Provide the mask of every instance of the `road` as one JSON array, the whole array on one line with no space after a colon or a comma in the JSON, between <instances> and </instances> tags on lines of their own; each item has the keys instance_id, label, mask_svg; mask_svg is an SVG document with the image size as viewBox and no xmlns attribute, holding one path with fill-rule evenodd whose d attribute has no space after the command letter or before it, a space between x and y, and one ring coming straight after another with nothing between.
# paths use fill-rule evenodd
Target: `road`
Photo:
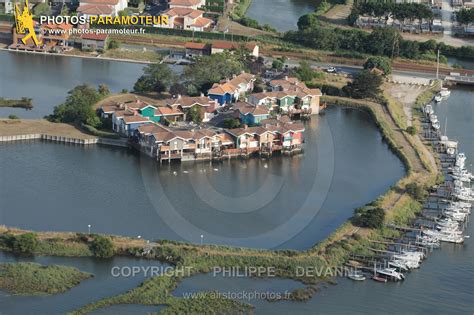
<instances>
[{"instance_id":1,"label":"road","mask_svg":"<svg viewBox=\"0 0 474 315\"><path fill-rule=\"evenodd\" d=\"M312 68L317 68L322 70L326 69L331 66L336 67L338 73L346 74L350 75L354 75L364 68L361 66L342 64L333 64L309 61L308 62ZM428 79L434 78L436 74L436 70L434 67L432 73L424 71L404 70L393 70L392 73L397 75L416 77L414 76L423 78ZM299 60L293 59L289 59L285 64L290 68L298 67L299 63ZM268 57L264 57L265 64L272 64L273 58Z\"/></svg>"}]
</instances>

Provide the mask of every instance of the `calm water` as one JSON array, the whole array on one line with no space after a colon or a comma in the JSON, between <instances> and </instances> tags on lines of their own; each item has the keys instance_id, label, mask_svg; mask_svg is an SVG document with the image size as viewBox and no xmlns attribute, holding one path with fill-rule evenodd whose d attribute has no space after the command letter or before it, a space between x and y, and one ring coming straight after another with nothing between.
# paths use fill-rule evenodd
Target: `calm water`
<instances>
[{"instance_id":1,"label":"calm water","mask_svg":"<svg viewBox=\"0 0 474 315\"><path fill-rule=\"evenodd\" d=\"M0 108L0 117L7 117L10 113L22 118L41 118L52 113L53 107L63 102L69 90L78 85L86 83L96 86L100 84L106 84L112 92L120 92L123 88L131 90L138 77L142 74L143 64L78 58L50 55L34 55L16 52L0 51L0 97L9 98L15 98L28 97L33 99L34 110L28 111L23 109L5 108ZM182 71L182 66L172 66L178 72Z\"/></svg>"},{"instance_id":2,"label":"calm water","mask_svg":"<svg viewBox=\"0 0 474 315\"><path fill-rule=\"evenodd\" d=\"M297 29L297 23L300 16L313 12L314 13L316 0L311 1L309 0L252 0L252 4L246 14L249 17L258 21L261 25L268 24L274 27L280 32L284 32Z\"/></svg>"},{"instance_id":3,"label":"calm water","mask_svg":"<svg viewBox=\"0 0 474 315\"><path fill-rule=\"evenodd\" d=\"M313 118L307 126L305 154L293 157L275 157L271 160L251 159L244 161L234 160L218 163L164 164L160 167L156 162L130 151L98 146L87 147L64 145L41 142L3 144L1 153L2 179L0 183L0 224L36 230L84 231L90 223L94 232L109 233L144 237L148 239L170 239L200 242L200 234L204 236L203 242L255 247L304 249L323 239L352 214L354 208L369 202L385 191L405 173L402 164L390 151L374 125L364 112L331 108L325 115Z\"/></svg>"},{"instance_id":4,"label":"calm water","mask_svg":"<svg viewBox=\"0 0 474 315\"><path fill-rule=\"evenodd\" d=\"M147 267L154 266L162 267L163 265L156 261L118 257L111 259L77 258L49 257L18 257L8 253L0 252L0 262L4 263L25 262L34 262L46 265L50 265L55 264L75 267L82 271L90 273L95 277L86 280L65 293L49 296L13 296L0 291L0 314L63 314L74 310L88 303L110 296L121 294L137 286L145 280L145 273L140 273L133 277L114 277L112 274L112 268L117 267L121 268L129 266ZM150 307L139 305L129 305L125 306L116 306L111 310L115 314L124 314L134 312L146 314L147 312L158 311L160 307Z\"/></svg>"},{"instance_id":5,"label":"calm water","mask_svg":"<svg viewBox=\"0 0 474 315\"><path fill-rule=\"evenodd\" d=\"M337 286L330 286L320 291L309 301L305 303L284 302L270 303L263 300L242 301L256 305L256 314L351 314L355 313L366 314L472 314L474 310L474 248L472 239L468 239L463 245L443 244L442 249L431 253L420 269L411 271L404 282L383 284L372 281L356 282L340 278ZM449 98L434 108L441 122L448 118L447 136L460 142L460 149L468 155L468 165L474 162L474 104L472 100L474 91L466 89L454 90ZM181 287L176 290L175 295L181 295L198 290L207 291L216 288L221 292L255 292L279 292L297 287L297 283L291 281L284 283L273 280L238 279L234 282L210 275L202 275L184 281ZM474 225L471 223L466 234L474 236Z\"/></svg>"}]
</instances>

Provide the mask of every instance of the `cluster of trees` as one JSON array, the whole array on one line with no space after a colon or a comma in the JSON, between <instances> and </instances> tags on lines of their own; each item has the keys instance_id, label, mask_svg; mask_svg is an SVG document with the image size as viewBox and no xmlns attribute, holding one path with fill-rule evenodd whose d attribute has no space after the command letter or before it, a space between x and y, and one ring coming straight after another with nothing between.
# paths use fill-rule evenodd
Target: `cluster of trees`
<instances>
[{"instance_id":1,"label":"cluster of trees","mask_svg":"<svg viewBox=\"0 0 474 315\"><path fill-rule=\"evenodd\" d=\"M298 79L304 82L311 82L313 79L318 78L324 78L325 76L324 72L316 71L311 68L310 64L306 61L301 61L294 71L294 73Z\"/></svg>"},{"instance_id":2,"label":"cluster of trees","mask_svg":"<svg viewBox=\"0 0 474 315\"><path fill-rule=\"evenodd\" d=\"M452 55L456 55L468 57L474 57L474 47L470 46L456 48L431 40L423 42L404 40L396 29L390 28L378 28L369 33L358 29L344 29L336 27L326 27L317 22L304 22L299 23L301 29L297 31L290 31L285 34L284 40L314 49L334 51L349 51L355 54L365 53L366 54L384 56L391 58L396 57L401 57L411 59L417 59L436 60L436 52L438 48L442 52Z\"/></svg>"},{"instance_id":3,"label":"cluster of trees","mask_svg":"<svg viewBox=\"0 0 474 315\"><path fill-rule=\"evenodd\" d=\"M390 59L380 56L372 56L374 57L369 57L366 61L363 66L366 70L378 69L382 71L383 71L384 75L388 75L391 74L392 70L391 63Z\"/></svg>"},{"instance_id":4,"label":"cluster of trees","mask_svg":"<svg viewBox=\"0 0 474 315\"><path fill-rule=\"evenodd\" d=\"M112 257L115 253L115 249L114 245L110 239L110 238L99 235L94 235L92 241L89 246L95 257L106 258Z\"/></svg>"},{"instance_id":5,"label":"cluster of trees","mask_svg":"<svg viewBox=\"0 0 474 315\"><path fill-rule=\"evenodd\" d=\"M419 3L399 3L399 4L389 1L357 1L353 6L352 11L348 19L352 26L360 15L366 15L378 18L387 21L391 17L402 21L406 19L412 21L416 19L432 20L434 16L433 12L427 5Z\"/></svg>"},{"instance_id":6,"label":"cluster of trees","mask_svg":"<svg viewBox=\"0 0 474 315\"><path fill-rule=\"evenodd\" d=\"M463 9L457 12L456 14L456 18L459 23L466 25L470 23L474 23L474 9L472 8L470 9Z\"/></svg>"},{"instance_id":7,"label":"cluster of trees","mask_svg":"<svg viewBox=\"0 0 474 315\"><path fill-rule=\"evenodd\" d=\"M237 20L239 23L245 26L270 32L277 32L277 30L269 24L260 25L258 21L248 17L245 16Z\"/></svg>"},{"instance_id":8,"label":"cluster of trees","mask_svg":"<svg viewBox=\"0 0 474 315\"><path fill-rule=\"evenodd\" d=\"M355 215L352 220L355 225L362 227L375 228L379 228L383 227L385 216L385 211L381 208L370 204L363 207L357 208L355 211Z\"/></svg>"},{"instance_id":9,"label":"cluster of trees","mask_svg":"<svg viewBox=\"0 0 474 315\"><path fill-rule=\"evenodd\" d=\"M168 65L164 64L152 64L145 67L144 73L137 81L134 86L134 91L139 92L154 92L159 93L168 92L172 95L186 95L195 96L204 93L216 83L226 78L231 78L234 74L238 74L245 70L252 73L256 73L261 72L264 67L264 63L263 58L253 58L246 49L242 48L231 53L217 54L209 56L204 56L197 58L195 63L187 67L181 77L174 73Z\"/></svg>"},{"instance_id":10,"label":"cluster of trees","mask_svg":"<svg viewBox=\"0 0 474 315\"><path fill-rule=\"evenodd\" d=\"M48 116L47 119L54 122L85 124L97 128L101 128L103 123L96 113L94 106L97 102L110 93L109 88L105 85L99 85L98 89L86 84L76 86L76 87L69 92L65 102L55 107L52 115Z\"/></svg>"},{"instance_id":11,"label":"cluster of trees","mask_svg":"<svg viewBox=\"0 0 474 315\"><path fill-rule=\"evenodd\" d=\"M36 249L38 245L38 241L36 233L24 233L26 234L17 235L7 234L0 237L0 246L8 248L12 251L16 253L27 254L32 254Z\"/></svg>"},{"instance_id":12,"label":"cluster of trees","mask_svg":"<svg viewBox=\"0 0 474 315\"><path fill-rule=\"evenodd\" d=\"M357 73L354 78L352 82L348 83L349 84L342 89L348 95L354 98L358 99L367 98L371 99L378 100L382 92L381 87L383 80L382 76L381 76L376 73L369 70L364 70Z\"/></svg>"},{"instance_id":13,"label":"cluster of trees","mask_svg":"<svg viewBox=\"0 0 474 315\"><path fill-rule=\"evenodd\" d=\"M169 90L170 87L178 81L178 77L171 69L168 65L164 64L150 64L144 68L144 73L136 82L133 89L137 92L154 92L161 93Z\"/></svg>"}]
</instances>

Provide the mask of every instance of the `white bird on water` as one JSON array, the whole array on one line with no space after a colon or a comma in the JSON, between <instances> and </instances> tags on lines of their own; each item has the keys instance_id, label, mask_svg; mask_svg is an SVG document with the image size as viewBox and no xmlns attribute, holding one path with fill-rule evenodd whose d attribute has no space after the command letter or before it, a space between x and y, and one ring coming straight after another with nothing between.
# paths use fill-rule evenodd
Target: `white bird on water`
<instances>
[{"instance_id":1,"label":"white bird on water","mask_svg":"<svg viewBox=\"0 0 474 315\"><path fill-rule=\"evenodd\" d=\"M175 171L173 171L173 175L176 176L177 176L177 172Z\"/></svg>"},{"instance_id":2,"label":"white bird on water","mask_svg":"<svg viewBox=\"0 0 474 315\"><path fill-rule=\"evenodd\" d=\"M268 168L268 164L266 162L264 165L264 168Z\"/></svg>"},{"instance_id":3,"label":"white bird on water","mask_svg":"<svg viewBox=\"0 0 474 315\"><path fill-rule=\"evenodd\" d=\"M220 170L216 168L212 169L217 172L218 171Z\"/></svg>"}]
</instances>

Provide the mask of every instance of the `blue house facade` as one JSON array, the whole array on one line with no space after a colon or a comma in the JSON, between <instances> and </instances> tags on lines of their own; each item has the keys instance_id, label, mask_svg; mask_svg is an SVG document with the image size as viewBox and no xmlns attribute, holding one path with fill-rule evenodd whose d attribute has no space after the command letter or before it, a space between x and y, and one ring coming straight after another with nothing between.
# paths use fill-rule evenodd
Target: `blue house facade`
<instances>
[{"instance_id":1,"label":"blue house facade","mask_svg":"<svg viewBox=\"0 0 474 315\"><path fill-rule=\"evenodd\" d=\"M220 106L221 105L228 104L232 102L232 96L230 93L218 94L214 94L210 93L208 94L209 98L210 98L218 102Z\"/></svg>"}]
</instances>

